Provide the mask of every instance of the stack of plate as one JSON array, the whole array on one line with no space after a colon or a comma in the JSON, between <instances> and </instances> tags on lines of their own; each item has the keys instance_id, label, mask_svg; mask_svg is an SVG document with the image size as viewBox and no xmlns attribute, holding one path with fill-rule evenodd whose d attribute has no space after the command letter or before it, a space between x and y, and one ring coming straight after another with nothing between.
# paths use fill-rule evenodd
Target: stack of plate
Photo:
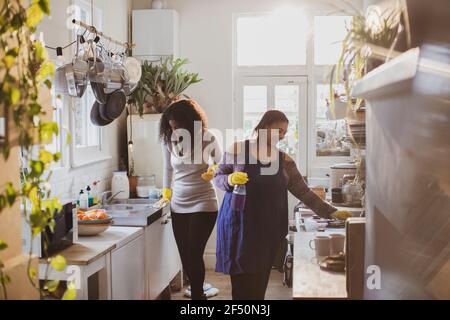
<instances>
[{"instance_id":1,"label":"stack of plate","mask_svg":"<svg viewBox=\"0 0 450 320\"><path fill-rule=\"evenodd\" d=\"M347 128L348 134L352 142L358 146L359 147L365 147L366 141L365 122L356 120L349 120L348 118L347 123Z\"/></svg>"}]
</instances>

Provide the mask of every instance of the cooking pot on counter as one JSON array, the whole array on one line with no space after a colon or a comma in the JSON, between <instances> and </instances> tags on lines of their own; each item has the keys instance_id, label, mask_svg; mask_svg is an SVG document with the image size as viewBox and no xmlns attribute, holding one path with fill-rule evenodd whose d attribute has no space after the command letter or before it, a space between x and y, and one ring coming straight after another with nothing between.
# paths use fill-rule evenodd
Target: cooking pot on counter
<instances>
[{"instance_id":1,"label":"cooking pot on counter","mask_svg":"<svg viewBox=\"0 0 450 320\"><path fill-rule=\"evenodd\" d=\"M342 180L345 174L346 175L356 175L356 164L354 163L343 163L339 164L331 165L330 170L331 168L330 177L330 187L331 189L336 188L342 188Z\"/></svg>"}]
</instances>

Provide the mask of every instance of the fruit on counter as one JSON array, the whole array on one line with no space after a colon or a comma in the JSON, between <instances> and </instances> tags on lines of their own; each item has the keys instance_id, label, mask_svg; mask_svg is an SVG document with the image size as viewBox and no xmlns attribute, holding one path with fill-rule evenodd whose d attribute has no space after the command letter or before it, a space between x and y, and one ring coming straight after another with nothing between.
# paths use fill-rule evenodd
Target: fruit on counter
<instances>
[{"instance_id":1,"label":"fruit on counter","mask_svg":"<svg viewBox=\"0 0 450 320\"><path fill-rule=\"evenodd\" d=\"M336 211L330 216L335 219L344 221L348 218L349 218L353 216L352 213L346 210L340 210Z\"/></svg>"},{"instance_id":2,"label":"fruit on counter","mask_svg":"<svg viewBox=\"0 0 450 320\"><path fill-rule=\"evenodd\" d=\"M104 209L94 209L96 210L83 211L79 210L77 213L77 219L80 220L86 221L87 220L98 220L107 219L110 217L109 216Z\"/></svg>"}]
</instances>

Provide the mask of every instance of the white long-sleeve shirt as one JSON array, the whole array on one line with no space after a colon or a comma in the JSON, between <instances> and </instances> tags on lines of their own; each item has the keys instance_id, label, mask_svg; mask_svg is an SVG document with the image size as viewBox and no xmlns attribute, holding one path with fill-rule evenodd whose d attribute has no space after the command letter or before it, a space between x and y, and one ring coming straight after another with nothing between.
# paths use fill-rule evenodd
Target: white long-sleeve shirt
<instances>
[{"instance_id":1,"label":"white long-sleeve shirt","mask_svg":"<svg viewBox=\"0 0 450 320\"><path fill-rule=\"evenodd\" d=\"M172 188L172 196L170 204L172 212L181 213L210 212L218 211L218 206L216 193L212 181L207 182L202 179L201 175L207 171L209 164L218 163L222 156L222 150L217 140L211 132L207 131L205 135L207 141L204 141L202 150L205 155L199 164L193 163L190 153L180 157L176 152L177 148L173 143L171 148L167 144L162 144L164 166L163 177L163 188Z\"/></svg>"}]
</instances>

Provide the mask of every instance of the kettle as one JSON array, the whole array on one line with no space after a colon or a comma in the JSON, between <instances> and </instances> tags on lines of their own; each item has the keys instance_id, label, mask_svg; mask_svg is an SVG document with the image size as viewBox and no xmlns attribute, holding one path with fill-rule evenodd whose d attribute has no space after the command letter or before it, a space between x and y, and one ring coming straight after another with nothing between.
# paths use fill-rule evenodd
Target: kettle
<instances>
[{"instance_id":1,"label":"kettle","mask_svg":"<svg viewBox=\"0 0 450 320\"><path fill-rule=\"evenodd\" d=\"M129 199L130 193L129 180L126 171L114 171L111 186L111 192L115 199Z\"/></svg>"}]
</instances>

